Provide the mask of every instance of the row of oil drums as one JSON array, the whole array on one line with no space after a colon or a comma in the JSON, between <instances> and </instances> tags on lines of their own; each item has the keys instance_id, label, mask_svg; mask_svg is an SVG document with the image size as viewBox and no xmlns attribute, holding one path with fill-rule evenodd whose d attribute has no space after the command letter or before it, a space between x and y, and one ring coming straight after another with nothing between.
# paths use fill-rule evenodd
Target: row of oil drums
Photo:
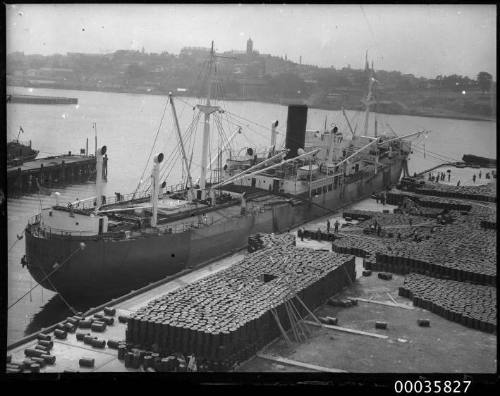
<instances>
[{"instance_id":1,"label":"row of oil drums","mask_svg":"<svg viewBox=\"0 0 500 396\"><path fill-rule=\"evenodd\" d=\"M271 313L272 308L284 312L284 303L297 292L307 306L314 308L331 295L336 293L355 279L354 258L329 254L317 268L317 272L311 271L295 279L301 281L294 284L294 279L290 279L291 283L283 282L277 283L275 288L267 287L260 289L253 289L254 298L250 300L238 299L238 293L217 296L217 283L198 289L190 288L190 295L183 296L185 301L177 300L168 305L168 297L176 291L163 298L153 301L129 317L127 329L127 341L149 348L154 347L165 353L176 352L189 353L201 358L216 361L227 359L242 360L256 349L273 339L279 330ZM224 323L223 327L211 326L205 319L211 320L211 324L216 319ZM322 271L320 266L330 266L331 270ZM331 265L335 258L339 262L344 261L339 265ZM266 291L259 298L255 298L255 293ZM205 298L199 298L209 290L210 294ZM227 293L227 289L221 287L219 291ZM224 297L231 301L224 305ZM191 295L195 289L198 295ZM258 267L259 259L254 264Z\"/></svg>"},{"instance_id":2,"label":"row of oil drums","mask_svg":"<svg viewBox=\"0 0 500 396\"><path fill-rule=\"evenodd\" d=\"M321 231L305 230L304 231L300 233L299 237L310 238L308 239L323 241L333 241L337 238L335 234L333 233L326 233Z\"/></svg>"},{"instance_id":3,"label":"row of oil drums","mask_svg":"<svg viewBox=\"0 0 500 396\"><path fill-rule=\"evenodd\" d=\"M496 300L493 296L485 301L484 296L479 296L475 293L471 292L467 293L458 293L447 287L438 285L439 280L431 281L422 277L419 281L426 284L428 289L433 288L424 294L415 289L416 280L399 288L399 295L406 298L412 299L414 305L428 310L449 320L457 322L465 326L483 331L492 333L496 331ZM476 304L476 310L468 308Z\"/></svg>"},{"instance_id":4,"label":"row of oil drums","mask_svg":"<svg viewBox=\"0 0 500 396\"><path fill-rule=\"evenodd\" d=\"M476 194L472 193L465 193L439 190L435 189L418 189L415 193L426 195L430 195L435 196L452 198L473 200L489 202L496 202L496 196L485 195L480 193Z\"/></svg>"},{"instance_id":5,"label":"row of oil drums","mask_svg":"<svg viewBox=\"0 0 500 396\"><path fill-rule=\"evenodd\" d=\"M235 358L229 358L221 360L211 360L193 355L185 355L181 353L161 353L143 349L128 342L120 342L118 350L118 359L124 363L125 367L135 369L141 369L147 372L190 372L195 371L199 372L228 371L234 367L238 360Z\"/></svg>"},{"instance_id":6,"label":"row of oil drums","mask_svg":"<svg viewBox=\"0 0 500 396\"><path fill-rule=\"evenodd\" d=\"M430 198L411 196L407 194L396 192L389 193L388 196L387 202L392 205L401 205L406 197L422 207L439 209L443 209L463 211L470 211L472 206L469 204L457 202L456 201L452 202L443 198L465 198L460 196L453 196L452 192L449 194L433 193L437 190L431 190L417 189L416 193L428 196Z\"/></svg>"},{"instance_id":7,"label":"row of oil drums","mask_svg":"<svg viewBox=\"0 0 500 396\"><path fill-rule=\"evenodd\" d=\"M448 262L443 265L417 259L407 256L404 252L400 252L400 255L389 255L378 253L376 255L376 265L366 269L381 271L387 271L402 274L413 272L424 274L439 278L445 278L460 281L467 281L478 284L485 285L496 285L496 274L484 272L479 272L472 270L476 265L478 261L467 257L457 258L457 262ZM420 257L427 257L423 253Z\"/></svg>"},{"instance_id":8,"label":"row of oil drums","mask_svg":"<svg viewBox=\"0 0 500 396\"><path fill-rule=\"evenodd\" d=\"M421 205L426 207L433 208L441 209L454 210L466 213L470 211L472 207L472 205L455 202L451 202L448 200L442 199L438 197L431 197L428 199L421 199L420 201Z\"/></svg>"},{"instance_id":9,"label":"row of oil drums","mask_svg":"<svg viewBox=\"0 0 500 396\"><path fill-rule=\"evenodd\" d=\"M497 225L496 221L490 221L484 220L480 222L481 227L485 228L486 229L491 229L495 230L497 229Z\"/></svg>"},{"instance_id":10,"label":"row of oil drums","mask_svg":"<svg viewBox=\"0 0 500 396\"><path fill-rule=\"evenodd\" d=\"M365 258L369 256L371 254L366 251L362 249L356 247L352 247L338 246L334 244L332 246L332 250L335 252L344 254L353 255L357 257L361 257Z\"/></svg>"},{"instance_id":11,"label":"row of oil drums","mask_svg":"<svg viewBox=\"0 0 500 396\"><path fill-rule=\"evenodd\" d=\"M364 221L370 219L375 216L381 213L378 212L361 210L350 210L348 211L344 211L342 214L343 218L350 218L355 220Z\"/></svg>"}]
</instances>

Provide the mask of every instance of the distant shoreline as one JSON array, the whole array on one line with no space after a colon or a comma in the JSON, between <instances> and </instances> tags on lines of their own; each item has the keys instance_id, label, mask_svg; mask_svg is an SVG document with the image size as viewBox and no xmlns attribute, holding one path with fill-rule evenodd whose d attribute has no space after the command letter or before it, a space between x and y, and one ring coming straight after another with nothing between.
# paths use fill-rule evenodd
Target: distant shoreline
<instances>
[{"instance_id":1,"label":"distant shoreline","mask_svg":"<svg viewBox=\"0 0 500 396\"><path fill-rule=\"evenodd\" d=\"M406 116L452 119L471 121L496 122L496 117L486 117L477 115L466 115L458 113L448 114L431 113L423 111L395 112L388 112L378 111L379 114L384 114ZM135 91L104 89L98 89L70 87L61 88L57 87L42 87L36 86L30 87L23 85L7 85L7 88L12 87L16 87L42 89L67 90L94 92L120 93L129 94L136 94L162 96L166 96L166 93ZM238 101L259 102L264 103L284 105L283 102L290 102L293 100L275 100L260 98L229 98L224 99L228 101ZM308 107L316 109L335 111L340 111L341 109L332 106L322 105L314 105ZM355 108L345 108L345 110L354 111L363 111ZM304 103L308 101L302 99L298 99L295 101ZM190 95L177 95L180 96L192 96Z\"/></svg>"}]
</instances>

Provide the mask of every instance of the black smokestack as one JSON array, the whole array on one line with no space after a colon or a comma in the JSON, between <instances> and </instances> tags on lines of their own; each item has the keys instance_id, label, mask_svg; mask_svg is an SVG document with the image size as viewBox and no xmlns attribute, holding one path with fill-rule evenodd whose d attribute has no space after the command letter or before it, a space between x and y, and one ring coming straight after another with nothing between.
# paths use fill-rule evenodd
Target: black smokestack
<instances>
[{"instance_id":1,"label":"black smokestack","mask_svg":"<svg viewBox=\"0 0 500 396\"><path fill-rule=\"evenodd\" d=\"M297 150L300 148L304 148L305 142L305 137L307 118L307 113L308 107L305 105L297 105L288 105L288 113L286 135L286 148L290 150L286 156L286 159L293 158L298 155Z\"/></svg>"}]
</instances>

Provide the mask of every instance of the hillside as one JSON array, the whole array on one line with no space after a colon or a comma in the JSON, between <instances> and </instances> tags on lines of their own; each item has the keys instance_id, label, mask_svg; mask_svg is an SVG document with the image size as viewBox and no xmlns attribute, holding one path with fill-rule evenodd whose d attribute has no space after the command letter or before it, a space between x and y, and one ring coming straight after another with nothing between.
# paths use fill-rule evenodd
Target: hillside
<instances>
[{"instance_id":1,"label":"hillside","mask_svg":"<svg viewBox=\"0 0 500 396\"><path fill-rule=\"evenodd\" d=\"M184 48L177 56L166 52L159 54L123 50L108 54L90 54L74 53L47 56L12 53L7 55L7 85L17 86L155 94L164 95L171 91L185 95L196 96L203 94L204 84L200 71L208 55L208 48ZM246 52L228 51L218 61L217 74L223 88L224 98L234 100L253 100L280 103L292 100L327 109L362 109L360 100L366 93L368 74L366 70L347 67L341 69L327 68L294 63L284 58L252 51ZM494 120L496 116L496 84L488 73L481 72L476 79L460 76L437 76L434 80L394 71L375 70L375 96L378 102L374 110L382 113L416 115L456 118Z\"/></svg>"}]
</instances>

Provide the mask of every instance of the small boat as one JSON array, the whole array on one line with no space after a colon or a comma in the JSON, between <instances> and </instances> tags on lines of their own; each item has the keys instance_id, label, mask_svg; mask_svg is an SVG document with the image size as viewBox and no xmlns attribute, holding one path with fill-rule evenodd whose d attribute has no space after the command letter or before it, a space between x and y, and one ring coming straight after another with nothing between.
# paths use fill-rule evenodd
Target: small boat
<instances>
[{"instance_id":1,"label":"small boat","mask_svg":"<svg viewBox=\"0 0 500 396\"><path fill-rule=\"evenodd\" d=\"M20 127L17 138L7 143L7 167L21 165L27 161L34 160L40 151L32 149L31 140L28 142L20 142L19 137L20 133L24 133L24 130Z\"/></svg>"}]
</instances>

